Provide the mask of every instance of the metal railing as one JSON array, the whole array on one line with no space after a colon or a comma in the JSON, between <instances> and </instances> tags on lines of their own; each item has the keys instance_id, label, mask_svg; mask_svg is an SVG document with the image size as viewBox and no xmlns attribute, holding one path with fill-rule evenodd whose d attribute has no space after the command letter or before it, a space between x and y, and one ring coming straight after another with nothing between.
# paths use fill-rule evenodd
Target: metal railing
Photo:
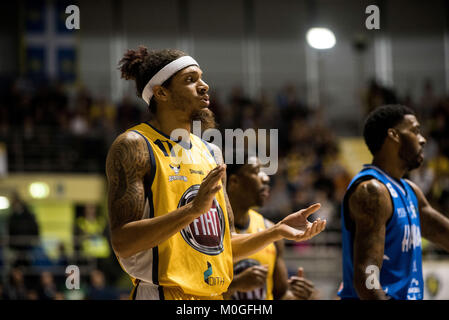
<instances>
[{"instance_id":1,"label":"metal railing","mask_svg":"<svg viewBox=\"0 0 449 320\"><path fill-rule=\"evenodd\" d=\"M3 284L7 284L9 280L9 276L13 268L17 265L19 265L24 277L34 276L38 276L44 271L50 272L55 277L66 277L66 267L73 264L80 268L81 276L87 276L94 270L98 268L97 259L84 255L81 249L81 242L86 238L83 236L73 236L73 249L71 254L63 256L58 255L56 261L46 254L43 244L40 238L35 236L11 236L5 235L0 238L0 262L0 276ZM62 260L67 262L62 264Z\"/></svg>"}]
</instances>

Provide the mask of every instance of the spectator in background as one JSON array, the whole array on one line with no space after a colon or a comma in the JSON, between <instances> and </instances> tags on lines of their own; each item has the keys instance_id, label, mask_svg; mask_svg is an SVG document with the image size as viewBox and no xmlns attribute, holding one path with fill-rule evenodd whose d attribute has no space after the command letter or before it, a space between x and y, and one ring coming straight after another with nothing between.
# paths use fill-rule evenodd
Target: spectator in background
<instances>
[{"instance_id":1,"label":"spectator in background","mask_svg":"<svg viewBox=\"0 0 449 320\"><path fill-rule=\"evenodd\" d=\"M116 120L119 133L123 132L134 125L138 124L141 120L142 117L141 112L136 104L132 101L130 96L126 94L123 98L117 109L117 116Z\"/></svg>"},{"instance_id":2,"label":"spectator in background","mask_svg":"<svg viewBox=\"0 0 449 320\"><path fill-rule=\"evenodd\" d=\"M81 249L83 257L90 259L95 259L106 258L110 256L110 250L108 241L105 236L105 233L107 222L103 216L98 214L96 205L92 204L86 204L84 208L84 214L76 219L76 227L75 234L78 235L81 242Z\"/></svg>"},{"instance_id":3,"label":"spectator in background","mask_svg":"<svg viewBox=\"0 0 449 320\"><path fill-rule=\"evenodd\" d=\"M280 154L285 157L288 153L288 150L293 146L291 138L291 134L296 125L300 125L307 119L309 112L309 108L301 102L297 95L296 88L293 84L286 84L276 96L277 105L282 125L279 126L279 138Z\"/></svg>"},{"instance_id":4,"label":"spectator in background","mask_svg":"<svg viewBox=\"0 0 449 320\"><path fill-rule=\"evenodd\" d=\"M39 300L54 300L58 291L52 274L47 271L45 271L41 273L40 280L40 285L38 289L38 296Z\"/></svg>"},{"instance_id":5,"label":"spectator in background","mask_svg":"<svg viewBox=\"0 0 449 320\"><path fill-rule=\"evenodd\" d=\"M209 94L210 98L210 102L209 109L214 113L216 118L222 119L224 115L228 114L228 110L224 109L225 108L222 104L220 99L219 98L219 93L215 91L211 91Z\"/></svg>"},{"instance_id":6,"label":"spectator in background","mask_svg":"<svg viewBox=\"0 0 449 320\"><path fill-rule=\"evenodd\" d=\"M256 119L255 112L256 114L255 106L252 104L248 104L243 107L241 114L240 125L239 127L244 131L250 128L257 128Z\"/></svg>"},{"instance_id":7,"label":"spectator in background","mask_svg":"<svg viewBox=\"0 0 449 320\"><path fill-rule=\"evenodd\" d=\"M70 264L71 264L68 256L67 253L65 245L61 240L58 245L58 255L55 265L64 267L69 265Z\"/></svg>"},{"instance_id":8,"label":"spectator in background","mask_svg":"<svg viewBox=\"0 0 449 320\"><path fill-rule=\"evenodd\" d=\"M64 294L60 292L56 292L53 300L65 300Z\"/></svg>"},{"instance_id":9,"label":"spectator in background","mask_svg":"<svg viewBox=\"0 0 449 320\"><path fill-rule=\"evenodd\" d=\"M394 90L388 88L378 83L375 79L371 79L370 83L364 98L365 114L369 113L376 108L382 105L393 104L398 103L398 99Z\"/></svg>"},{"instance_id":10,"label":"spectator in background","mask_svg":"<svg viewBox=\"0 0 449 320\"><path fill-rule=\"evenodd\" d=\"M429 160L428 167L434 172L435 178L433 182L432 188L431 193L432 191L432 198L439 202L443 194L444 190L449 190L449 157L445 156L440 148L438 153L433 159Z\"/></svg>"},{"instance_id":11,"label":"spectator in background","mask_svg":"<svg viewBox=\"0 0 449 320\"><path fill-rule=\"evenodd\" d=\"M116 108L106 98L102 97L94 101L91 108L89 116L90 121L92 130L92 134L94 137L105 136L107 143L112 142L115 137L117 133L115 129Z\"/></svg>"},{"instance_id":12,"label":"spectator in background","mask_svg":"<svg viewBox=\"0 0 449 320\"><path fill-rule=\"evenodd\" d=\"M262 90L259 97L258 101L255 102L256 108L259 114L258 119L258 127L267 129L272 128L282 128L281 115L280 111L265 92L265 90Z\"/></svg>"},{"instance_id":13,"label":"spectator in background","mask_svg":"<svg viewBox=\"0 0 449 320\"><path fill-rule=\"evenodd\" d=\"M283 219L288 213L292 211L291 203L289 194L286 186L286 182L282 171L272 178L272 183L271 191L266 203L261 209L261 213L270 220L277 222Z\"/></svg>"},{"instance_id":14,"label":"spectator in background","mask_svg":"<svg viewBox=\"0 0 449 320\"><path fill-rule=\"evenodd\" d=\"M308 112L308 108L300 101L297 95L296 88L294 84L288 83L282 88L280 92L277 96L277 100L278 106L282 113L283 119L288 121L289 117L293 116L298 116L303 118L307 117Z\"/></svg>"},{"instance_id":15,"label":"spectator in background","mask_svg":"<svg viewBox=\"0 0 449 320\"><path fill-rule=\"evenodd\" d=\"M226 128L241 128L242 113L244 108L249 105L253 102L246 96L241 86L236 86L232 88L232 90L229 99L229 105L227 109L227 113L228 117L224 118L227 120L224 123Z\"/></svg>"},{"instance_id":16,"label":"spectator in background","mask_svg":"<svg viewBox=\"0 0 449 320\"><path fill-rule=\"evenodd\" d=\"M70 122L70 129L73 135L78 136L86 136L89 131L89 125L87 115L87 106L85 105L80 105L76 109L72 118Z\"/></svg>"},{"instance_id":17,"label":"spectator in background","mask_svg":"<svg viewBox=\"0 0 449 320\"><path fill-rule=\"evenodd\" d=\"M449 136L449 97L446 97L440 101L440 102L433 110L431 118L431 122L432 126L430 134L433 139L438 143L441 152L444 156L449 157L449 139L446 138Z\"/></svg>"},{"instance_id":18,"label":"spectator in background","mask_svg":"<svg viewBox=\"0 0 449 320\"><path fill-rule=\"evenodd\" d=\"M4 286L2 282L0 282L0 300L9 300L9 298L5 290Z\"/></svg>"},{"instance_id":19,"label":"spectator in background","mask_svg":"<svg viewBox=\"0 0 449 320\"><path fill-rule=\"evenodd\" d=\"M90 275L90 283L87 294L87 300L116 300L118 297L114 289L106 286L105 282L105 278L103 272L99 270L93 270Z\"/></svg>"},{"instance_id":20,"label":"spectator in background","mask_svg":"<svg viewBox=\"0 0 449 320\"><path fill-rule=\"evenodd\" d=\"M100 271L101 270L109 283L117 280L122 271L120 267L116 262L114 255L111 255L112 249L107 237L109 237L106 218L99 210L98 206L94 204L86 204L86 205L79 207L81 214L75 221L75 228L74 232L76 237L76 244L75 251L80 254L76 259L77 260L76 264L94 263Z\"/></svg>"},{"instance_id":21,"label":"spectator in background","mask_svg":"<svg viewBox=\"0 0 449 320\"><path fill-rule=\"evenodd\" d=\"M426 196L430 196L432 186L435 179L435 174L432 168L428 166L428 162L429 161L425 160L423 165L419 168L415 170L410 173L410 179L418 185Z\"/></svg>"},{"instance_id":22,"label":"spectator in background","mask_svg":"<svg viewBox=\"0 0 449 320\"><path fill-rule=\"evenodd\" d=\"M417 106L417 112L419 117L422 118L428 118L431 112L435 107L438 103L438 100L434 91L434 87L433 83L430 79L426 79L423 86L423 94L420 101Z\"/></svg>"},{"instance_id":23,"label":"spectator in background","mask_svg":"<svg viewBox=\"0 0 449 320\"><path fill-rule=\"evenodd\" d=\"M6 294L9 300L28 300L28 289L25 284L25 280L23 272L21 268L16 266L11 269L9 276L9 282L7 286Z\"/></svg>"},{"instance_id":24,"label":"spectator in background","mask_svg":"<svg viewBox=\"0 0 449 320\"><path fill-rule=\"evenodd\" d=\"M16 254L16 260L19 265L31 265L32 259L32 253L35 247L38 246L40 241L39 236L39 228L35 217L23 200L22 201L17 193L13 193L12 198L12 212L7 219L9 241L11 250Z\"/></svg>"}]
</instances>

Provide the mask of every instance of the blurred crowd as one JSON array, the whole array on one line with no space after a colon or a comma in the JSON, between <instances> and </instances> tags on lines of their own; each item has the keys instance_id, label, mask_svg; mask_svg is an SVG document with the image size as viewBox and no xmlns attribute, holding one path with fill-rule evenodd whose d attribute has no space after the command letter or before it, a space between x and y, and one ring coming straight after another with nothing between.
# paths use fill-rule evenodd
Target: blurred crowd
<instances>
[{"instance_id":1,"label":"blurred crowd","mask_svg":"<svg viewBox=\"0 0 449 320\"><path fill-rule=\"evenodd\" d=\"M97 211L97 206L92 205L78 206L73 233L73 254L69 255L63 242L58 243L57 259L51 259L45 251L38 222L31 208L15 193L11 198L11 211L5 222L6 228L6 234L0 244L0 299L9 300L60 300L71 299L102 300L127 299L129 295L129 289L115 286L122 273L113 256L107 236L106 218ZM67 284L68 278L72 273L66 267L75 265L78 271L70 281L74 286L77 282L79 290L71 290Z\"/></svg>"},{"instance_id":2,"label":"blurred crowd","mask_svg":"<svg viewBox=\"0 0 449 320\"><path fill-rule=\"evenodd\" d=\"M8 148L8 163L10 171L29 172L48 171L65 172L104 172L105 155L110 144L118 133L122 132L132 124L140 122L143 112L127 96L116 106L102 98L94 98L87 89L82 88L74 92L67 90L61 85L35 84L26 80L18 80L13 82L0 98L0 141L5 142Z\"/></svg>"},{"instance_id":3,"label":"blurred crowd","mask_svg":"<svg viewBox=\"0 0 449 320\"><path fill-rule=\"evenodd\" d=\"M0 98L0 141L7 145L9 171L14 172L81 172L104 173L104 164L108 148L117 135L133 125L149 119L151 114L143 105L126 95L116 106L105 98L93 96L85 87L72 92L59 85L34 85L22 79L12 83ZM227 99L220 100L218 94L212 92L210 109L214 112L220 130L231 128L258 128L279 130L279 164L277 174L271 177L271 192L269 200L261 210L272 221L277 222L287 214L317 202L321 203L320 217L328 220L326 232L340 232L340 201L352 176L345 167L337 161L339 153L339 141L336 133L326 116L326 109L320 106L308 106L297 92L294 85L287 84L274 96L261 95L254 99L249 98L240 87L234 88ZM425 81L420 99L413 100L409 95L401 97L391 88L384 87L372 80L364 92L361 103L365 114L381 105L389 103L404 103L417 112L427 141L425 163L421 168L411 173L410 178L418 184L432 203L444 213L449 213L449 104L449 97L436 95L431 82ZM42 259L27 260L19 255L0 285L0 297L7 299L70 299L70 292L65 291L65 274L56 277L45 267L59 265L54 262L41 263L38 272L28 277L22 269L38 261L43 261L39 243L39 231L32 214L24 203L16 205L9 219L9 234L19 233L38 238L30 242L37 245L25 249ZM96 268L84 274L82 281L88 289L78 298L95 299L117 299L126 297L119 291L106 287L106 283L115 283L123 273L120 269L111 269L110 264L118 265L110 247L106 248L107 231L106 216L87 205L78 216L74 235L79 236L87 235L87 242L76 244L79 251L89 251L89 240L96 244L103 243L103 247L90 255L96 258ZM14 220L29 219L27 230L14 230ZM68 258L60 260L60 266L66 266L71 263ZM340 246L339 240L327 246ZM428 247L435 253L439 249ZM361 132L354 132L354 136L359 136ZM24 250L12 246L12 250ZM0 251L0 265L3 269ZM20 219L16 215L20 211Z\"/></svg>"},{"instance_id":4,"label":"blurred crowd","mask_svg":"<svg viewBox=\"0 0 449 320\"><path fill-rule=\"evenodd\" d=\"M126 300L129 296L129 292L121 291L113 287L106 284L104 273L100 270L96 269L90 272L88 276L84 277L80 286L81 290L68 290L65 284L66 279L59 276L55 276L55 273L48 271L43 271L37 276L31 276L23 271L21 267L14 266L10 271L6 284L0 283L0 300L120 300Z\"/></svg>"}]
</instances>

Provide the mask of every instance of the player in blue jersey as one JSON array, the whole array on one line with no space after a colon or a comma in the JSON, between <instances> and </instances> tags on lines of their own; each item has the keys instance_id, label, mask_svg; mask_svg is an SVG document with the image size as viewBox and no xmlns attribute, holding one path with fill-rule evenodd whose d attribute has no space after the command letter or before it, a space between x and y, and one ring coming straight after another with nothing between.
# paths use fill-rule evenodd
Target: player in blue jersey
<instances>
[{"instance_id":1,"label":"player in blue jersey","mask_svg":"<svg viewBox=\"0 0 449 320\"><path fill-rule=\"evenodd\" d=\"M409 171L419 167L423 161L423 147L426 142L420 131L420 125L412 110L402 105L387 105L376 109L368 116L364 128L364 139L373 157L372 164L364 167L352 180L343 199L342 208L343 266L343 286L338 295L343 299L423 299L423 284L421 250L421 235L449 252L449 220L431 206L418 186L404 177Z\"/></svg>"}]
</instances>

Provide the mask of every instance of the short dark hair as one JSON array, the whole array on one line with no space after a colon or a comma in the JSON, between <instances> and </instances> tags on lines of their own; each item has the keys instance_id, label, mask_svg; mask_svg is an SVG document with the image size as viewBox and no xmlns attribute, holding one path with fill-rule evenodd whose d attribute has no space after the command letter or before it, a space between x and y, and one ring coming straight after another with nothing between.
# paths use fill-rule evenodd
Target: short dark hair
<instances>
[{"instance_id":1,"label":"short dark hair","mask_svg":"<svg viewBox=\"0 0 449 320\"><path fill-rule=\"evenodd\" d=\"M179 58L188 55L184 52L176 49L150 50L143 46L139 46L136 50L128 49L119 63L119 69L121 72L121 77L127 80L131 79L135 81L136 84L137 96L141 98L143 90L150 79L160 70L166 65ZM156 113L157 108L156 103L153 98L150 101L149 108L151 112ZM161 85L167 87L170 83L171 77Z\"/></svg>"},{"instance_id":2,"label":"short dark hair","mask_svg":"<svg viewBox=\"0 0 449 320\"><path fill-rule=\"evenodd\" d=\"M415 112L411 109L403 105L393 105L384 105L373 110L368 116L365 122L363 133L366 145L374 156L381 148L386 138L388 129L392 128L398 124L403 120L404 116L410 114L415 116Z\"/></svg>"}]
</instances>

